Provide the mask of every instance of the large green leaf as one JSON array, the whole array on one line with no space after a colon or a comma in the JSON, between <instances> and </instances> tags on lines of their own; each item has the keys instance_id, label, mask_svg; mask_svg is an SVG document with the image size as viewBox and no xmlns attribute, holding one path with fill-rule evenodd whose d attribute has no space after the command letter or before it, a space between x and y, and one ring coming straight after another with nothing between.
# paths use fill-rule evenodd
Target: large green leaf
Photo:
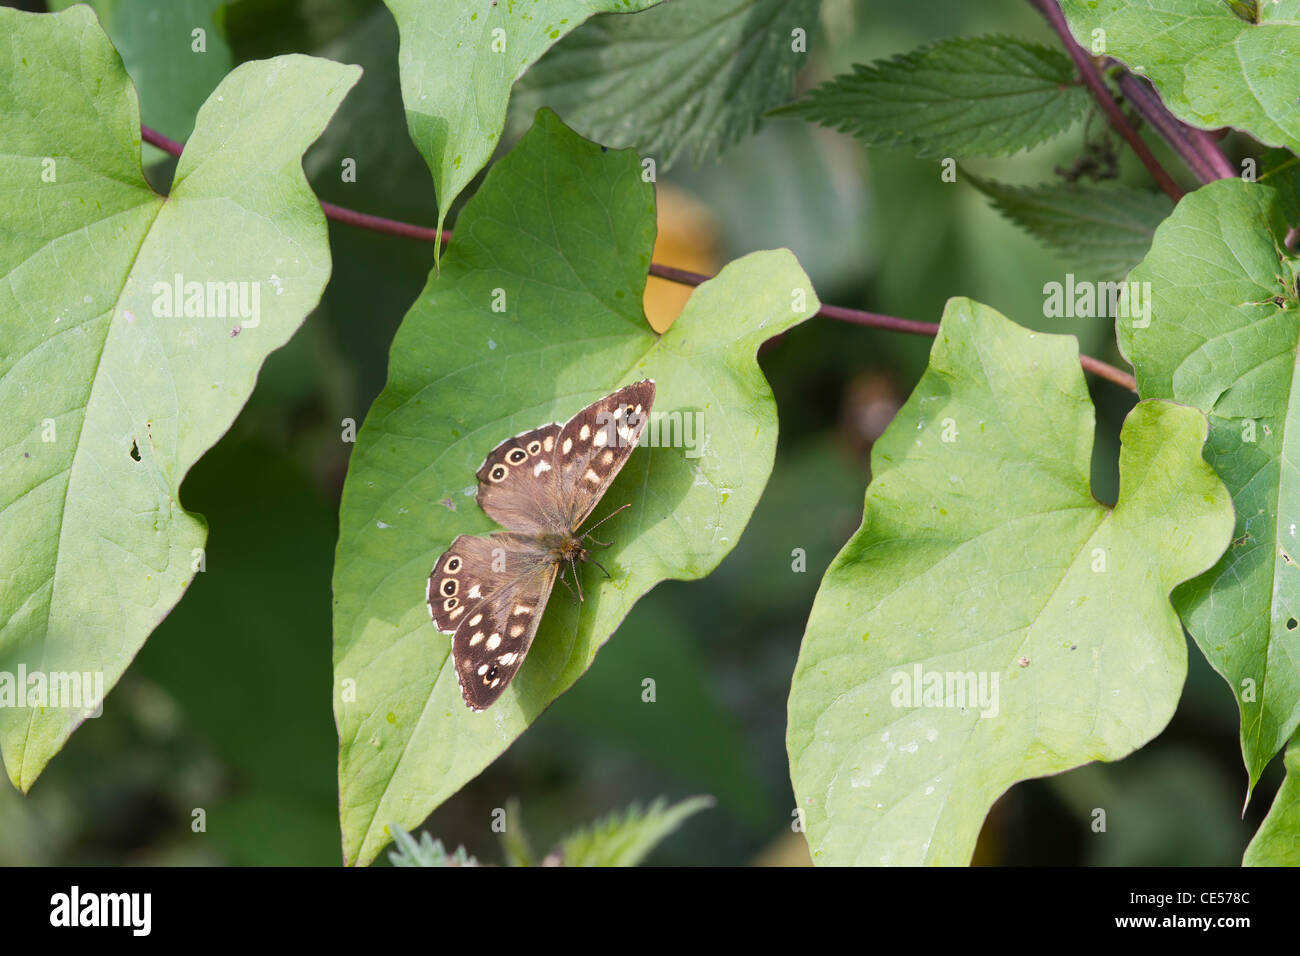
<instances>
[{"instance_id":1,"label":"large green leaf","mask_svg":"<svg viewBox=\"0 0 1300 956\"><path fill-rule=\"evenodd\" d=\"M228 76L201 110L168 199L151 192L141 174L139 117L134 91L119 59L88 7L76 7L55 16L0 10L0 100L0 207L5 225L0 240L0 400L7 409L0 430L0 671L101 672L109 688L192 579L205 537L205 522L179 503L179 486L195 460L223 434L246 401L264 357L288 339L318 300L331 268L323 216L301 173L300 158L357 77L357 69L298 55L244 65ZM85 715L80 708L0 707L0 750L12 782L25 791ZM155 283L168 288L179 273L185 282L239 283L251 307L255 289L261 310L256 322L203 303L196 314L166 317Z\"/></svg>"},{"instance_id":2,"label":"large green leaf","mask_svg":"<svg viewBox=\"0 0 1300 956\"><path fill-rule=\"evenodd\" d=\"M652 6L661 0L508 0L473 4L458 0L384 0L396 19L401 37L399 64L403 96L411 137L432 172L439 203L438 224L440 229L454 200L489 160L504 127L509 96L513 84L554 42L596 13L630 13Z\"/></svg>"},{"instance_id":3,"label":"large green leaf","mask_svg":"<svg viewBox=\"0 0 1300 956\"><path fill-rule=\"evenodd\" d=\"M1086 49L1094 49L1094 31L1104 31L1104 51L1153 81L1171 112L1189 125L1210 129L1228 126L1242 129L1265 144L1300 149L1300 105L1296 101L1295 51L1300 50L1300 0L1248 0L1234 3L1227 0L1061 0L1073 34ZM1250 19L1242 15L1248 7L1255 15Z\"/></svg>"},{"instance_id":4,"label":"large green leaf","mask_svg":"<svg viewBox=\"0 0 1300 956\"><path fill-rule=\"evenodd\" d=\"M634 154L604 150L579 138L545 110L517 148L495 166L459 219L457 239L393 340L389 383L370 411L358 437L343 494L335 577L335 673L339 692L355 687L355 701L335 692L340 739L340 800L345 858L368 863L388 840L385 823L412 827L507 748L549 703L579 677L636 600L661 579L695 579L709 573L733 546L757 502L773 463L777 420L773 400L754 358L759 343L813 314L819 307L806 276L788 251L758 252L735 262L694 292L683 314L663 337L652 332L640 308L654 235L654 198ZM628 501L634 507L606 526L616 545L600 555L613 580L587 567L585 604L575 608L564 591L552 601L526 663L503 697L485 713L470 712L462 701L449 654L450 640L431 624L424 591L433 562L456 535L495 528L474 502L475 472L487 452L505 437L571 414L618 386L647 376L657 381L656 413L699 413L707 436L692 454L680 447L641 447L633 454L594 517ZM644 706L637 686L629 688L629 706Z\"/></svg>"},{"instance_id":5,"label":"large green leaf","mask_svg":"<svg viewBox=\"0 0 1300 956\"><path fill-rule=\"evenodd\" d=\"M1243 856L1243 866L1300 866L1300 739L1294 739L1288 747L1285 756L1286 776L1267 815Z\"/></svg>"},{"instance_id":6,"label":"large green leaf","mask_svg":"<svg viewBox=\"0 0 1300 956\"><path fill-rule=\"evenodd\" d=\"M1296 294L1296 264L1283 245L1287 227L1277 191L1233 179L1213 182L1186 196L1158 231L1148 256L1129 276L1130 283L1149 284L1151 318L1147 328L1121 317L1116 324L1120 348L1133 365L1141 397L1171 398L1199 408L1209 416L1210 434L1206 455L1233 495L1237 518L1233 544L1211 572L1181 588L1174 598L1186 625L1212 666L1229 682L1242 713L1241 741L1250 786L1300 723L1300 577L1297 526L1300 522L1300 402L1294 386L1300 317Z\"/></svg>"},{"instance_id":7,"label":"large green leaf","mask_svg":"<svg viewBox=\"0 0 1300 956\"><path fill-rule=\"evenodd\" d=\"M561 42L527 74L516 95L526 117L542 104L551 107L581 134L610 146L634 147L666 169L689 152L700 162L754 131L762 112L789 99L795 74L806 62L806 40L817 24L820 0L674 0L636 17L602 17L592 21ZM802 29L805 42L801 50L794 31Z\"/></svg>"},{"instance_id":8,"label":"large green leaf","mask_svg":"<svg viewBox=\"0 0 1300 956\"><path fill-rule=\"evenodd\" d=\"M1054 183L1024 187L983 180L968 173L966 177L991 200L1000 213L1077 265L1090 270L1089 279L1103 281L1122 279L1143 257L1149 248L1156 228L1172 211L1173 203L1164 194L1128 187Z\"/></svg>"},{"instance_id":9,"label":"large green leaf","mask_svg":"<svg viewBox=\"0 0 1300 956\"><path fill-rule=\"evenodd\" d=\"M122 60L140 96L142 122L178 141L185 141L191 133L197 111L234 63L223 33L222 19L226 0L112 0L89 0ZM52 0L51 9L62 10L84 0ZM203 30L201 45L194 33ZM156 159L166 155L158 151Z\"/></svg>"},{"instance_id":10,"label":"large green leaf","mask_svg":"<svg viewBox=\"0 0 1300 956\"><path fill-rule=\"evenodd\" d=\"M846 864L968 863L985 814L996 798L1019 780L1126 755L1159 733L1174 712L1186 671L1186 642L1167 595L1176 584L1210 566L1228 543L1232 517L1228 493L1201 457L1206 421L1196 410L1164 402L1143 402L1130 413L1122 432L1119 502L1113 510L1093 499L1089 485L1093 416L1073 337L1034 334L970 299L950 300L928 368L910 399L874 448L863 526L835 559L818 592L796 668L789 703L788 744L793 780L815 862ZM970 675L986 689L982 700L944 697L949 675ZM927 692L935 679L943 681L938 698L905 696L917 682Z\"/></svg>"},{"instance_id":11,"label":"large green leaf","mask_svg":"<svg viewBox=\"0 0 1300 956\"><path fill-rule=\"evenodd\" d=\"M848 132L870 144L912 149L921 157L947 156L968 157L1009 154L1034 146L1068 128L1087 111L1089 100L1068 57L1056 50L1007 36L958 37L871 65L857 64L853 73L838 76L811 91L804 99L776 111Z\"/></svg>"}]
</instances>

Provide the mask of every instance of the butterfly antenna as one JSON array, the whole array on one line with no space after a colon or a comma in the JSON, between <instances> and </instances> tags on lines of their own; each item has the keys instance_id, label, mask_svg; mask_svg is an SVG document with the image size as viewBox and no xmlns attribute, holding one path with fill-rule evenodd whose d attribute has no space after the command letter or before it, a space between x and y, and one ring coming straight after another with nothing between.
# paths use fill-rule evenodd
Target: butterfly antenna
<instances>
[{"instance_id":1,"label":"butterfly antenna","mask_svg":"<svg viewBox=\"0 0 1300 956\"><path fill-rule=\"evenodd\" d=\"M608 579L612 577L608 571L598 562L593 559L589 558L587 559L601 570Z\"/></svg>"},{"instance_id":2,"label":"butterfly antenna","mask_svg":"<svg viewBox=\"0 0 1300 956\"><path fill-rule=\"evenodd\" d=\"M577 594L567 580L563 577L563 571L562 569L558 577L558 578L570 591L573 598L574 607L579 603Z\"/></svg>"},{"instance_id":3,"label":"butterfly antenna","mask_svg":"<svg viewBox=\"0 0 1300 956\"><path fill-rule=\"evenodd\" d=\"M632 506L630 502L619 507L596 523L585 533L581 536L584 540L589 537L593 530L616 515ZM593 538L592 542L598 546L607 547L613 542L607 543L601 542Z\"/></svg>"}]
</instances>

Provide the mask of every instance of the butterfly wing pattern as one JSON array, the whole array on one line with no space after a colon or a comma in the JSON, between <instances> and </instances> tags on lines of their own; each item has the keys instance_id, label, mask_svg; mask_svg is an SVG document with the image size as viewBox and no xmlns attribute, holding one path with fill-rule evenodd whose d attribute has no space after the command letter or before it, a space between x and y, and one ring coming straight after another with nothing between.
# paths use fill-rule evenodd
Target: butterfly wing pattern
<instances>
[{"instance_id":1,"label":"butterfly wing pattern","mask_svg":"<svg viewBox=\"0 0 1300 956\"><path fill-rule=\"evenodd\" d=\"M574 535L596 506L638 442L647 423L656 387L647 379L618 390L581 410L567 424L551 423L507 439L490 452L477 473L479 507L508 530L483 536L459 535L438 560L429 578L426 597L435 624L440 630L453 634L452 657L463 697L470 708L481 712L498 699L520 668L534 638L563 560L560 544Z\"/></svg>"}]
</instances>

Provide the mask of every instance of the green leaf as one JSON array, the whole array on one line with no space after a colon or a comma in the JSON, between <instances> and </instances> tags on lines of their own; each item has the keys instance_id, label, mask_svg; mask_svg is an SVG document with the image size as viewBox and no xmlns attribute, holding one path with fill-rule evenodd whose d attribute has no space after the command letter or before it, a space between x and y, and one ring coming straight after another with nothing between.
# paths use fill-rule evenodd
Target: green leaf
<instances>
[{"instance_id":1,"label":"green leaf","mask_svg":"<svg viewBox=\"0 0 1300 956\"><path fill-rule=\"evenodd\" d=\"M1300 343L1300 307L1296 295L1296 264L1283 245L1287 227L1278 193L1269 187L1234 179L1216 181L1188 194L1158 231L1149 255L1129 276L1130 283L1149 283L1150 326L1120 318L1116 327L1121 350L1134 367L1140 396L1178 400L1203 410L1211 422L1206 457L1233 494L1237 520L1233 544L1212 571L1180 589L1174 597L1185 624L1212 666L1227 680L1242 711L1241 744L1252 790L1265 766L1300 724L1300 576L1297 528L1300 523L1300 403L1295 386L1297 348Z\"/></svg>"},{"instance_id":2,"label":"green leaf","mask_svg":"<svg viewBox=\"0 0 1300 956\"><path fill-rule=\"evenodd\" d=\"M984 180L967 173L966 178L992 200L994 207L1007 218L1072 262L1089 270L1089 278L1101 281L1122 279L1146 254L1157 227L1172 211L1173 203L1162 194L1124 186L1094 186L1060 183L1021 187Z\"/></svg>"},{"instance_id":3,"label":"green leaf","mask_svg":"<svg viewBox=\"0 0 1300 956\"><path fill-rule=\"evenodd\" d=\"M139 118L134 91L119 59L87 6L40 16L0 8L0 33L15 40L0 47L0 143L0 206L6 226L0 237L0 398L8 412L0 424L0 626L0 672L101 673L107 690L191 582L205 539L205 521L181 507L178 488L191 466L228 428L250 393L263 359L290 337L318 300L331 270L324 218L302 175L300 158L357 77L357 69L298 55L243 65L228 76L201 110L168 199L151 192L141 174ZM0 707L0 749L11 780L24 792L85 716L80 707ZM177 273L187 282L239 283L249 306L257 294L258 321L204 305L200 316L159 317Z\"/></svg>"},{"instance_id":4,"label":"green leaf","mask_svg":"<svg viewBox=\"0 0 1300 956\"><path fill-rule=\"evenodd\" d=\"M838 76L811 91L803 100L777 110L776 114L795 116L854 135L868 144L911 149L920 157L965 157L1007 155L1032 147L1068 129L1091 106L1086 92L1077 82L1072 61L1059 51L1007 36L996 35L974 38L955 38L869 65L856 64L853 73Z\"/></svg>"},{"instance_id":5,"label":"green leaf","mask_svg":"<svg viewBox=\"0 0 1300 956\"><path fill-rule=\"evenodd\" d=\"M564 866L636 866L689 818L715 804L711 796L694 796L668 807L667 797L660 797L644 810L634 803L622 814L615 813L565 837L555 852Z\"/></svg>"},{"instance_id":6,"label":"green leaf","mask_svg":"<svg viewBox=\"0 0 1300 956\"><path fill-rule=\"evenodd\" d=\"M1282 149L1269 150L1264 158L1258 181L1270 186L1278 191L1284 217L1289 226L1300 224L1300 159L1288 150Z\"/></svg>"},{"instance_id":7,"label":"green leaf","mask_svg":"<svg viewBox=\"0 0 1300 956\"><path fill-rule=\"evenodd\" d=\"M1300 866L1300 738L1296 738L1288 745L1285 757L1286 776L1269 811L1256 834L1247 848L1242 861L1244 866Z\"/></svg>"},{"instance_id":8,"label":"green leaf","mask_svg":"<svg viewBox=\"0 0 1300 956\"><path fill-rule=\"evenodd\" d=\"M634 147L643 155L653 156L662 171L690 152L699 163L756 130L761 112L789 99L795 74L806 62L806 53L794 50L794 29L810 34L818 22L819 0L677 0L635 17L601 17L590 22L562 41L527 74L516 94L520 111L527 117L543 104L555 110L579 133L611 147Z\"/></svg>"},{"instance_id":9,"label":"green leaf","mask_svg":"<svg viewBox=\"0 0 1300 956\"><path fill-rule=\"evenodd\" d=\"M440 840L433 839L428 832L421 833L421 839L417 842L411 834L399 825L392 823L393 839L397 847L389 852L389 859L393 866L400 867L475 867L480 865L474 857L470 856L463 846L458 847L454 854L448 854Z\"/></svg>"},{"instance_id":10,"label":"green leaf","mask_svg":"<svg viewBox=\"0 0 1300 956\"><path fill-rule=\"evenodd\" d=\"M399 68L410 136L432 172L439 203L438 226L440 230L455 199L489 160L504 127L509 96L514 83L554 42L596 13L630 13L652 6L661 0L534 0L530 3L510 1L471 5L460 0L385 0L397 23L401 37Z\"/></svg>"},{"instance_id":11,"label":"green leaf","mask_svg":"<svg viewBox=\"0 0 1300 956\"><path fill-rule=\"evenodd\" d=\"M356 682L354 702L336 694L335 711L340 733L340 787L345 859L368 863L387 840L382 823L416 824L506 749L550 702L578 678L637 599L662 579L696 579L710 572L736 543L773 467L777 417L772 397L754 357L760 343L815 313L820 306L794 256L783 249L746 255L696 290L670 331L659 337L644 319L641 305L655 229L653 193L634 154L590 145L542 110L532 130L492 171L463 212L439 278L433 276L394 339L388 384L368 414L353 452L342 500L335 577L335 680ZM586 602L575 608L564 594L551 602L526 664L501 699L486 713L469 712L461 698L449 653L451 640L431 625L424 592L433 563L456 535L496 528L474 502L475 472L488 451L507 436L570 415L616 387L648 376L658 382L654 414L700 425L692 448L668 447L666 418L657 448L645 443L631 457L593 519L626 502L634 507L606 526L616 543L600 556L612 579L586 567ZM628 699L640 706L638 685Z\"/></svg>"},{"instance_id":12,"label":"green leaf","mask_svg":"<svg viewBox=\"0 0 1300 956\"><path fill-rule=\"evenodd\" d=\"M622 815L614 814L564 838L556 853L564 866L604 867L613 866L621 867L636 866L664 839L679 828L684 821L696 813L715 805L712 797L704 795L689 798L671 806L662 796L643 811L634 804Z\"/></svg>"},{"instance_id":13,"label":"green leaf","mask_svg":"<svg viewBox=\"0 0 1300 956\"><path fill-rule=\"evenodd\" d=\"M233 65L233 58L224 36L223 22L226 0L169 0L165 4L152 0L89 0L139 93L143 123L182 143L191 133L197 111ZM50 8L60 10L85 0L54 0ZM201 29L203 51L196 51L193 31ZM166 156L159 150L154 159Z\"/></svg>"},{"instance_id":14,"label":"green leaf","mask_svg":"<svg viewBox=\"0 0 1300 956\"><path fill-rule=\"evenodd\" d=\"M1230 126L1243 130L1264 144L1300 149L1300 107L1296 103L1294 52L1300 45L1300 0L1273 0L1258 3L1257 23L1247 22L1225 0L1061 0L1074 37L1087 49L1094 49L1095 31L1104 31L1104 52L1128 65L1133 72L1150 77L1171 113L1192 126L1208 129Z\"/></svg>"},{"instance_id":15,"label":"green leaf","mask_svg":"<svg viewBox=\"0 0 1300 956\"><path fill-rule=\"evenodd\" d=\"M1200 456L1207 423L1196 410L1164 402L1143 402L1130 413L1121 433L1119 504L1112 510L1094 500L1089 487L1093 416L1074 338L1030 332L970 299L952 299L945 311L928 370L874 450L863 525L832 563L816 598L795 672L789 703L788 745L794 785L815 862L830 864L966 864L989 806L1013 783L1099 760L1117 760L1156 736L1174 713L1186 671L1186 642L1167 595L1176 584L1210 566L1228 543L1232 519L1228 493ZM953 697L960 674L984 692ZM911 694L917 683L927 692L939 680L939 698Z\"/></svg>"}]
</instances>

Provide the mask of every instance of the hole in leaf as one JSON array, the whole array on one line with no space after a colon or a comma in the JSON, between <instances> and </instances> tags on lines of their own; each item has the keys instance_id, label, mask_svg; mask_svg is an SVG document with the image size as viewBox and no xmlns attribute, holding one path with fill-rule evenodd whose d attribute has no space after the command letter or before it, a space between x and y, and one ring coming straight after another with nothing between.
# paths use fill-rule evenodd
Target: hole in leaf
<instances>
[{"instance_id":1,"label":"hole in leaf","mask_svg":"<svg viewBox=\"0 0 1300 956\"><path fill-rule=\"evenodd\" d=\"M132 459L137 462L141 461L141 457L137 443L133 440L132 446L129 454Z\"/></svg>"},{"instance_id":2,"label":"hole in leaf","mask_svg":"<svg viewBox=\"0 0 1300 956\"><path fill-rule=\"evenodd\" d=\"M1287 620L1286 626L1288 630L1295 630L1300 623L1295 618L1291 618Z\"/></svg>"}]
</instances>

